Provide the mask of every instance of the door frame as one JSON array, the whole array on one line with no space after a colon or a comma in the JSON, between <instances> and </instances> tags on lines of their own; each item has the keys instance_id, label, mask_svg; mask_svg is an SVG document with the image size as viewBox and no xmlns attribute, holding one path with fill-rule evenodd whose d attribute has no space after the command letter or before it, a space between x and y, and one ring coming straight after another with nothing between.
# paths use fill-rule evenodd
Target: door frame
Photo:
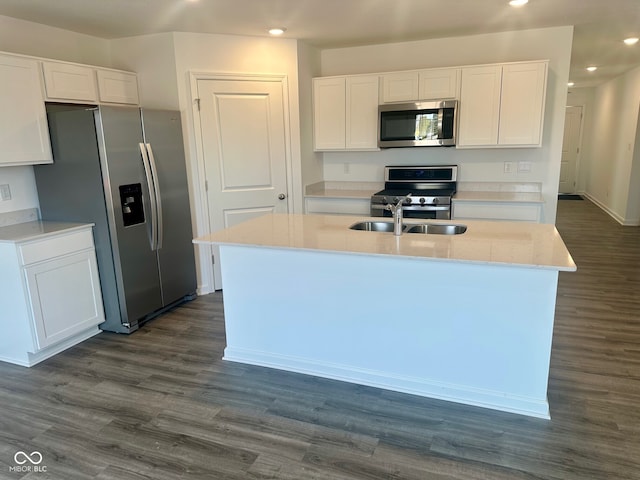
<instances>
[{"instance_id":1,"label":"door frame","mask_svg":"<svg viewBox=\"0 0 640 480\"><path fill-rule=\"evenodd\" d=\"M201 236L211 232L207 188L207 177L200 117L199 112L198 81L203 80L276 82L281 84L284 111L285 153L285 162L287 190L286 194L289 212L295 210L294 197L295 188L293 188L294 176L292 160L292 143L288 76L283 74L220 73L189 71L189 93L191 104L191 120L193 127L195 154L197 164L196 177L192 179L196 224L196 235ZM196 246L200 276L202 283L198 289L198 294L206 294L221 288L220 279L216 279L213 264L216 247L201 244Z\"/></svg>"}]
</instances>

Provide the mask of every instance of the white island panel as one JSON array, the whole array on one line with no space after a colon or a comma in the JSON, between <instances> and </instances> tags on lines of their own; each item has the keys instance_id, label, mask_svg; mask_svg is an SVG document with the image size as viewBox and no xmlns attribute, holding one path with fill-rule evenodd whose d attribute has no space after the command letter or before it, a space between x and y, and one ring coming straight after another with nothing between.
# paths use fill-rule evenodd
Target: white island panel
<instances>
[{"instance_id":1,"label":"white island panel","mask_svg":"<svg viewBox=\"0 0 640 480\"><path fill-rule=\"evenodd\" d=\"M546 418L549 414L546 395L557 279L557 271L434 262L423 262L402 258L352 256L339 254L222 245L221 250L227 342L224 359L314 375L431 397Z\"/></svg>"}]
</instances>

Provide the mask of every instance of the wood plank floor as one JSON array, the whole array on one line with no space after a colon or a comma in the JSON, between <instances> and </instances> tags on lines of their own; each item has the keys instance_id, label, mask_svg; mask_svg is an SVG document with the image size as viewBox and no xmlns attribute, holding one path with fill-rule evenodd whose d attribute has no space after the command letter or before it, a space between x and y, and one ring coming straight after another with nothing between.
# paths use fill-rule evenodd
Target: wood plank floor
<instances>
[{"instance_id":1,"label":"wood plank floor","mask_svg":"<svg viewBox=\"0 0 640 480\"><path fill-rule=\"evenodd\" d=\"M131 336L103 333L31 369L0 363L0 479L126 480L163 479L361 479L508 480L531 479L583 480L588 479L640 479L640 228L620 226L588 201L559 201L558 227L579 268L577 273L561 273L549 389L552 420L547 421L279 371L220 361L225 342L221 293L202 297L153 321ZM19 473L12 470L16 451L41 452L46 472Z\"/></svg>"}]
</instances>

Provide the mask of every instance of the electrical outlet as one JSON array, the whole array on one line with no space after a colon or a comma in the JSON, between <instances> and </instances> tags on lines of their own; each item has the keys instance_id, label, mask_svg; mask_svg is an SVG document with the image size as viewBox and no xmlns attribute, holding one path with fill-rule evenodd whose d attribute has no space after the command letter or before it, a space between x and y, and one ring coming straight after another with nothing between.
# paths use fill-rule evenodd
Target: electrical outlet
<instances>
[{"instance_id":1,"label":"electrical outlet","mask_svg":"<svg viewBox=\"0 0 640 480\"><path fill-rule=\"evenodd\" d=\"M508 174L513 172L513 162L504 162L504 170L503 170L505 174Z\"/></svg>"},{"instance_id":2,"label":"electrical outlet","mask_svg":"<svg viewBox=\"0 0 640 480\"><path fill-rule=\"evenodd\" d=\"M11 200L11 192L9 184L3 184L1 185L0 186L0 200L4 201Z\"/></svg>"}]
</instances>

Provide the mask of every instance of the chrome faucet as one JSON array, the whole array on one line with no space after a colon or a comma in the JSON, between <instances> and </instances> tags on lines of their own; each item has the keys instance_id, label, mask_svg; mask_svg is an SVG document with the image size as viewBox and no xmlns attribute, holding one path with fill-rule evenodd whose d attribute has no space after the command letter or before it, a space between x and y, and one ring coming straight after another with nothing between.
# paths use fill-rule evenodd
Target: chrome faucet
<instances>
[{"instance_id":1,"label":"chrome faucet","mask_svg":"<svg viewBox=\"0 0 640 480\"><path fill-rule=\"evenodd\" d=\"M403 225L403 205L410 196L411 198L411 192L405 196L398 199L396 204L387 204L386 209L390 211L393 215L394 231L394 235L398 236L402 235Z\"/></svg>"}]
</instances>

